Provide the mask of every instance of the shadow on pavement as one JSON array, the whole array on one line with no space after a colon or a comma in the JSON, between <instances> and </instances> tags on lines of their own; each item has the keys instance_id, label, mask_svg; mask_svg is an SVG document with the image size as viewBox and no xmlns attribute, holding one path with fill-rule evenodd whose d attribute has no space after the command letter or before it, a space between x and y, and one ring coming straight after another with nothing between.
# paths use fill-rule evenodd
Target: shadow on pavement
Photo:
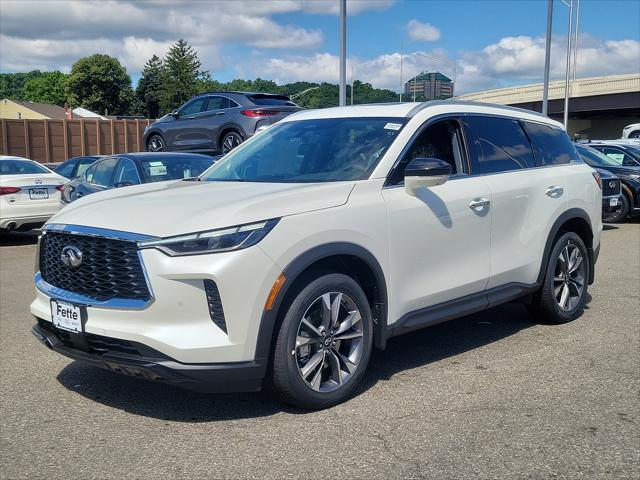
<instances>
[{"instance_id":1,"label":"shadow on pavement","mask_svg":"<svg viewBox=\"0 0 640 480\"><path fill-rule=\"evenodd\" d=\"M13 246L36 245L40 230L34 230L26 232L15 232L4 234L0 234L0 247L7 246Z\"/></svg>"},{"instance_id":2,"label":"shadow on pavement","mask_svg":"<svg viewBox=\"0 0 640 480\"><path fill-rule=\"evenodd\" d=\"M291 413L306 413L302 411L284 406L264 393L230 394L204 394L187 391L171 386L134 379L84 364L80 362L73 362L63 369L57 377L59 382L68 389L105 405L139 415L179 422L204 422L268 416L285 411ZM374 386L379 380L388 380L396 374L469 351L512 335L533 325L531 318L523 305L507 304L481 313L448 322L392 339L388 343L386 352L374 351L367 373L359 390L363 392Z\"/></svg>"}]
</instances>

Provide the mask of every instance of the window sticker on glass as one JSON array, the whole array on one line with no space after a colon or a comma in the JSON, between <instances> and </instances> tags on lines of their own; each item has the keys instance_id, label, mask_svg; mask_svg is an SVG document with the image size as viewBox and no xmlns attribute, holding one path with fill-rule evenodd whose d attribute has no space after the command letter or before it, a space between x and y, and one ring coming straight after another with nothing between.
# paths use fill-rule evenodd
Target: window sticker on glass
<instances>
[{"instance_id":1,"label":"window sticker on glass","mask_svg":"<svg viewBox=\"0 0 640 480\"><path fill-rule=\"evenodd\" d=\"M183 178L189 178L193 175L191 175L191 170L189 169L184 169L183 172Z\"/></svg>"},{"instance_id":2,"label":"window sticker on glass","mask_svg":"<svg viewBox=\"0 0 640 480\"><path fill-rule=\"evenodd\" d=\"M384 127L384 129L398 131L402 126L402 124L398 123L394 123L388 122Z\"/></svg>"},{"instance_id":3,"label":"window sticker on glass","mask_svg":"<svg viewBox=\"0 0 640 480\"><path fill-rule=\"evenodd\" d=\"M152 176L162 176L167 174L167 167L165 166L160 162L151 162L149 168L151 177Z\"/></svg>"}]
</instances>

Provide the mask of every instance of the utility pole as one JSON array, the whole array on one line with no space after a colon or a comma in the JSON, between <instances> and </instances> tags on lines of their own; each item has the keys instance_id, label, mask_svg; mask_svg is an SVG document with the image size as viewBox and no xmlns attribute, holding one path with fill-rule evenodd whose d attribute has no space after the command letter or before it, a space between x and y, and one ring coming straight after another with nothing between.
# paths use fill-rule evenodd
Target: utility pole
<instances>
[{"instance_id":1,"label":"utility pole","mask_svg":"<svg viewBox=\"0 0 640 480\"><path fill-rule=\"evenodd\" d=\"M403 81L403 43L401 43L400 56L400 92L399 101L402 102L402 94L404 86Z\"/></svg>"},{"instance_id":2,"label":"utility pole","mask_svg":"<svg viewBox=\"0 0 640 480\"><path fill-rule=\"evenodd\" d=\"M553 0L547 0L547 20L546 43L545 54L544 77L542 112L543 116L548 114L548 98L549 82L550 60L552 30L553 4Z\"/></svg>"},{"instance_id":3,"label":"utility pole","mask_svg":"<svg viewBox=\"0 0 640 480\"><path fill-rule=\"evenodd\" d=\"M572 89L575 82L577 70L577 57L578 51L579 29L579 22L580 4L580 0L577 0L576 9L576 21L574 42L573 51L574 51L573 60L573 64Z\"/></svg>"},{"instance_id":4,"label":"utility pole","mask_svg":"<svg viewBox=\"0 0 640 480\"><path fill-rule=\"evenodd\" d=\"M339 106L346 106L346 0L340 0L340 59L339 74L340 78L339 89Z\"/></svg>"},{"instance_id":5,"label":"utility pole","mask_svg":"<svg viewBox=\"0 0 640 480\"><path fill-rule=\"evenodd\" d=\"M573 6L573 0L569 0L569 21L567 42L566 65L565 88L564 111L564 124L566 130L568 125L569 92L569 81L570 77L571 57L572 36Z\"/></svg>"}]
</instances>

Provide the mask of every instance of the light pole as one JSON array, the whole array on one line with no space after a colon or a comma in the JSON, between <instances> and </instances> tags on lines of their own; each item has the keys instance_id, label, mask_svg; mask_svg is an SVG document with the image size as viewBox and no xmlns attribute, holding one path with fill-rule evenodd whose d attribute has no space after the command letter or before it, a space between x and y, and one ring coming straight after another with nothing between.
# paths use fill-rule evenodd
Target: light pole
<instances>
[{"instance_id":1,"label":"light pole","mask_svg":"<svg viewBox=\"0 0 640 480\"><path fill-rule=\"evenodd\" d=\"M346 0L340 0L340 59L339 74L340 78L339 89L339 106L346 106Z\"/></svg>"},{"instance_id":2,"label":"light pole","mask_svg":"<svg viewBox=\"0 0 640 480\"><path fill-rule=\"evenodd\" d=\"M552 28L553 6L553 0L548 0L547 5L547 20L546 41L545 54L544 77L543 95L542 112L543 116L548 114L548 97L549 81L550 59L551 46Z\"/></svg>"},{"instance_id":3,"label":"light pole","mask_svg":"<svg viewBox=\"0 0 640 480\"><path fill-rule=\"evenodd\" d=\"M401 41L400 56L400 92L399 101L402 102L402 93L404 88L403 79L403 44Z\"/></svg>"},{"instance_id":4,"label":"light pole","mask_svg":"<svg viewBox=\"0 0 640 480\"><path fill-rule=\"evenodd\" d=\"M569 0L568 7L569 5L569 21L567 42L566 65L565 88L564 111L564 124L566 130L568 126L568 118L569 96L569 84L571 65L572 26L573 16L573 0ZM562 2L566 4L565 0Z\"/></svg>"},{"instance_id":5,"label":"light pole","mask_svg":"<svg viewBox=\"0 0 640 480\"><path fill-rule=\"evenodd\" d=\"M579 22L580 4L580 0L577 0L576 9L576 21L574 42L573 50L574 48L573 63L573 68L572 87L573 89L573 84L576 80L577 66L578 43L579 31Z\"/></svg>"}]
</instances>

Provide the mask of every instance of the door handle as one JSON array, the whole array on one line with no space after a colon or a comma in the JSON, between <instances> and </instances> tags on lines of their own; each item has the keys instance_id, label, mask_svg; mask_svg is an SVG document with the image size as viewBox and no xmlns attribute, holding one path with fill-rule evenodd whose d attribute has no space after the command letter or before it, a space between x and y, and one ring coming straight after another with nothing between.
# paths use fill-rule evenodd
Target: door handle
<instances>
[{"instance_id":1,"label":"door handle","mask_svg":"<svg viewBox=\"0 0 640 480\"><path fill-rule=\"evenodd\" d=\"M549 197L556 198L561 197L564 191L564 190L562 186L551 186L546 189L545 194L549 196Z\"/></svg>"},{"instance_id":2,"label":"door handle","mask_svg":"<svg viewBox=\"0 0 640 480\"><path fill-rule=\"evenodd\" d=\"M491 201L485 198L475 198L469 203L469 207L474 210L478 210L489 206Z\"/></svg>"},{"instance_id":3,"label":"door handle","mask_svg":"<svg viewBox=\"0 0 640 480\"><path fill-rule=\"evenodd\" d=\"M215 112L214 115L224 115L227 113L223 111L220 112Z\"/></svg>"}]
</instances>

